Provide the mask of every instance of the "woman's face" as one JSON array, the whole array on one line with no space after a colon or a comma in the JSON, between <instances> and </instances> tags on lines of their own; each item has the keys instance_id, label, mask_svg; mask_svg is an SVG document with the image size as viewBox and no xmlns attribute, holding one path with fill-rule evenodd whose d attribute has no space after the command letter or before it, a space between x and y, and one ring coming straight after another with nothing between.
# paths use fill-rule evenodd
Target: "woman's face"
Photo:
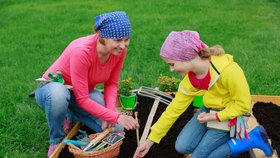
<instances>
[{"instance_id":1,"label":"woman's face","mask_svg":"<svg viewBox=\"0 0 280 158\"><path fill-rule=\"evenodd\" d=\"M173 60L166 58L162 57L162 58L165 62L166 63L169 65L170 69L171 72L175 72L180 74L184 76L191 70L191 63L189 62L185 62Z\"/></svg>"},{"instance_id":2,"label":"woman's face","mask_svg":"<svg viewBox=\"0 0 280 158\"><path fill-rule=\"evenodd\" d=\"M109 52L111 52L113 55L120 56L124 49L128 47L130 40L129 38L122 38L114 39L108 38L104 38L106 50Z\"/></svg>"}]
</instances>

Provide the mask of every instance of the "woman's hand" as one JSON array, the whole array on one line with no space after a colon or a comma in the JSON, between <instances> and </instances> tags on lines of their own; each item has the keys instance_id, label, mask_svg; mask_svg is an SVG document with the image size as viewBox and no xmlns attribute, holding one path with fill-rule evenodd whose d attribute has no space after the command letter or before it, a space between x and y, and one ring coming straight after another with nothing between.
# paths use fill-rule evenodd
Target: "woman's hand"
<instances>
[{"instance_id":1,"label":"woman's hand","mask_svg":"<svg viewBox=\"0 0 280 158\"><path fill-rule=\"evenodd\" d=\"M130 116L124 115L121 114L118 119L118 124L119 124L125 128L125 129L130 130L136 129L139 128L139 124L134 118Z\"/></svg>"},{"instance_id":2,"label":"woman's hand","mask_svg":"<svg viewBox=\"0 0 280 158\"><path fill-rule=\"evenodd\" d=\"M205 123L209 121L213 121L217 119L216 118L215 114L212 114L203 112L201 113L197 116L197 120L201 123Z\"/></svg>"},{"instance_id":3,"label":"woman's hand","mask_svg":"<svg viewBox=\"0 0 280 158\"><path fill-rule=\"evenodd\" d=\"M102 121L102 126L101 126L103 130L108 129L106 128L110 128L114 126L114 124L112 124L107 121L102 120L104 121Z\"/></svg>"},{"instance_id":4,"label":"woman's hand","mask_svg":"<svg viewBox=\"0 0 280 158\"><path fill-rule=\"evenodd\" d=\"M147 154L151 147L154 143L154 142L148 139L143 143L139 145L141 146L137 147L137 148L134 154L133 158L141 158L145 156Z\"/></svg>"}]
</instances>

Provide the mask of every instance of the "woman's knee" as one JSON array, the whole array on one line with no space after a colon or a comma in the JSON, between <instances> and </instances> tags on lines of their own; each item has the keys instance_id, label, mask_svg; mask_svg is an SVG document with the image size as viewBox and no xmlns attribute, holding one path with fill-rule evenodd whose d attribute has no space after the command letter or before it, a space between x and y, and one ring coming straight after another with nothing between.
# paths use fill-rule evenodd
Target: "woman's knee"
<instances>
[{"instance_id":1,"label":"woman's knee","mask_svg":"<svg viewBox=\"0 0 280 158\"><path fill-rule=\"evenodd\" d=\"M100 90L94 89L90 94L90 98L99 104L103 106L105 105L104 98L104 96Z\"/></svg>"},{"instance_id":2,"label":"woman's knee","mask_svg":"<svg viewBox=\"0 0 280 158\"><path fill-rule=\"evenodd\" d=\"M52 103L52 105L54 105L53 109L57 111L63 110L64 111L66 110L69 103L70 97L70 93L68 89L62 84L58 83L54 83L50 88L50 96Z\"/></svg>"},{"instance_id":3,"label":"woman's knee","mask_svg":"<svg viewBox=\"0 0 280 158\"><path fill-rule=\"evenodd\" d=\"M40 100L41 103L45 109L50 109L56 113L60 113L65 111L67 108L70 98L70 93L68 89L62 84L60 83L53 82L41 87L41 88L38 93Z\"/></svg>"}]
</instances>

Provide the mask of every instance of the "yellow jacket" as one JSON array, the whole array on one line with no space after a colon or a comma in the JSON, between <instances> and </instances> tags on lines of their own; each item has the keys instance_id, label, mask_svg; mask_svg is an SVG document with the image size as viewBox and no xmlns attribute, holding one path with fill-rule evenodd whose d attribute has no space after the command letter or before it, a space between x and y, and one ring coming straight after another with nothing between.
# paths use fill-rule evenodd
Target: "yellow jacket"
<instances>
[{"instance_id":1,"label":"yellow jacket","mask_svg":"<svg viewBox=\"0 0 280 158\"><path fill-rule=\"evenodd\" d=\"M165 136L168 131L180 115L186 110L193 100L195 96L199 96L203 95L203 102L205 107L210 108L225 108L217 114L221 121L222 121L234 118L243 114L250 111L251 96L250 95L249 87L242 69L240 68L238 64L233 61L233 57L228 54L217 56L211 56L211 61L214 66L210 66L210 73L211 79L208 90L201 90L193 87L189 80L188 75L186 75L180 83L179 88L177 92L175 97L162 114L158 121L151 127L151 132L148 138L154 142L159 143L161 139Z\"/></svg>"}]
</instances>

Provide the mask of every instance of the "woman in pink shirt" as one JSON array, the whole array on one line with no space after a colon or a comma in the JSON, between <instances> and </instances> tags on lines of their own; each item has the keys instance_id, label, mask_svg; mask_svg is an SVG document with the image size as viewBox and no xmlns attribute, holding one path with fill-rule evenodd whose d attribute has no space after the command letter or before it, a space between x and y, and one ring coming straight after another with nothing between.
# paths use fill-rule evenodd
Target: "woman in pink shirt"
<instances>
[{"instance_id":1,"label":"woman in pink shirt","mask_svg":"<svg viewBox=\"0 0 280 158\"><path fill-rule=\"evenodd\" d=\"M92 129L97 132L101 132L105 129L118 124L120 130L123 126L126 130L131 130L139 127L138 123L133 117L120 114L116 110L116 102L119 77L126 54L127 48L130 42L131 26L128 17L125 12L117 12L106 13L95 17L95 28L96 34L76 39L69 44L58 59L53 63L43 75L43 78L50 80L48 74L60 71L66 85L71 85L73 89L72 93L67 89L64 84L57 82L51 82L47 84L42 84L36 89L35 96L37 102L45 112L50 132L50 146L48 152L49 157L60 142L65 137L65 131L69 130L71 120L78 120ZM96 85L104 83L104 93L95 89Z\"/></svg>"}]
</instances>

